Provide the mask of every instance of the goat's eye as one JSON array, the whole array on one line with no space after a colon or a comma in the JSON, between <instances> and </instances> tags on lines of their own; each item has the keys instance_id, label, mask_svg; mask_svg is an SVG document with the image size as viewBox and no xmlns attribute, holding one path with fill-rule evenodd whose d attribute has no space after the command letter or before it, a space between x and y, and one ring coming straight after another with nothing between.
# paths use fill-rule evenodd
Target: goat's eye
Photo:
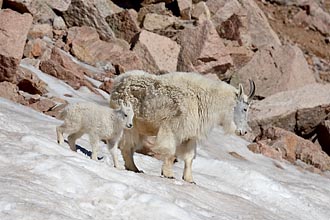
<instances>
[{"instance_id":1,"label":"goat's eye","mask_svg":"<svg viewBox=\"0 0 330 220\"><path fill-rule=\"evenodd\" d=\"M242 109L244 110L245 113L247 110L247 108Z\"/></svg>"},{"instance_id":2,"label":"goat's eye","mask_svg":"<svg viewBox=\"0 0 330 220\"><path fill-rule=\"evenodd\" d=\"M127 114L124 114L125 117L127 117Z\"/></svg>"}]
</instances>

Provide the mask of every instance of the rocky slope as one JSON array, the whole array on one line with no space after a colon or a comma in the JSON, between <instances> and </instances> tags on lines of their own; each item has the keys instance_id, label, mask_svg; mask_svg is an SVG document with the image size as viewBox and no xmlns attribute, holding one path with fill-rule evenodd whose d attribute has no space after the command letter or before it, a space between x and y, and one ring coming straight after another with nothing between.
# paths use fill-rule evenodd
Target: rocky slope
<instances>
[{"instance_id":1,"label":"rocky slope","mask_svg":"<svg viewBox=\"0 0 330 220\"><path fill-rule=\"evenodd\" d=\"M62 80L75 89L86 88L98 95L110 91L112 79L127 70L140 69L156 74L176 71L194 71L203 74L213 75L234 85L241 83L248 85L248 79L252 79L257 83L256 99L252 105L250 123L253 131L249 138L256 143L250 149L277 159L286 159L294 163L304 160L307 168L318 172L329 170L330 158L325 152L330 153L330 84L330 2L326 0L313 1L297 0L293 1L277 0L268 1L250 0L142 0L138 1L96 0L38 0L32 1L10 0L0 0L0 90L1 96L56 117L66 100L48 95L47 84L26 66L31 65L46 73ZM277 127L284 128L286 132L279 132ZM297 135L309 140L302 141Z\"/></svg>"}]
</instances>

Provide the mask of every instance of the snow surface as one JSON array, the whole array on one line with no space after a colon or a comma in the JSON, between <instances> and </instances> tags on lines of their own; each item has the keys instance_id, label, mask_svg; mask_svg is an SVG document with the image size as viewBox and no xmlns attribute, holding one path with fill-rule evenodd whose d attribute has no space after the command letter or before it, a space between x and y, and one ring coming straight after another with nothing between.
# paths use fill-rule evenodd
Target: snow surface
<instances>
[{"instance_id":1,"label":"snow surface","mask_svg":"<svg viewBox=\"0 0 330 220\"><path fill-rule=\"evenodd\" d=\"M120 157L121 169L113 169L111 157L104 146L102 153L104 157L102 161L94 161L82 153L72 152L68 146L57 145L55 127L62 122L28 108L1 98L0 99L0 220L37 220L41 219L82 220L86 219L111 220L149 219L170 220L174 219L187 220L227 219L276 220L281 219L330 220L330 181L328 173L324 176L300 170L286 162L276 162L261 155L254 154L246 148L247 142L235 136L225 136L220 127L211 132L208 138L199 145L196 158L193 164L193 174L196 185L190 184L181 180L183 163L179 162L174 165L175 181L160 177L161 161L145 155L135 154L136 163L145 173L135 173L124 170L122 157ZM62 97L70 102L85 101L93 101L106 105L108 97L101 98L84 89L77 91L54 78L43 73L28 65L24 65L48 83L50 94ZM84 135L77 143L86 149L91 149L88 140ZM235 152L246 159L239 159L228 153ZM69 93L72 97L63 96Z\"/></svg>"}]
</instances>

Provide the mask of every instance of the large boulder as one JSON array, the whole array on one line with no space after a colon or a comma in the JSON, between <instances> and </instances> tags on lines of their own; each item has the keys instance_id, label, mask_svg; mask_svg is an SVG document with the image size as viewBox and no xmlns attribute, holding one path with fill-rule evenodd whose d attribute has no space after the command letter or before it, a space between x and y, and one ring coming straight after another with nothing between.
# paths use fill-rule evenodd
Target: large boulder
<instances>
[{"instance_id":1,"label":"large boulder","mask_svg":"<svg viewBox=\"0 0 330 220\"><path fill-rule=\"evenodd\" d=\"M176 71L177 67L177 62L180 50L180 46L174 41L166 37L144 30L139 34L137 41L134 46L133 51L140 57L143 64L143 69L149 72L156 73L167 72L171 72Z\"/></svg>"},{"instance_id":2,"label":"large boulder","mask_svg":"<svg viewBox=\"0 0 330 220\"><path fill-rule=\"evenodd\" d=\"M44 13L43 8L44 6L48 6L49 8L54 9L61 12L66 11L71 3L71 0L6 0L6 4L10 6L12 6L20 11L26 9L27 11L28 9L30 13L33 14L39 10L37 9L42 10L38 12L40 13Z\"/></svg>"},{"instance_id":3,"label":"large boulder","mask_svg":"<svg viewBox=\"0 0 330 220\"><path fill-rule=\"evenodd\" d=\"M209 9L204 1L202 1L194 5L191 14L192 18L194 18L198 20L200 22L202 22L206 20L210 20L211 18L211 14Z\"/></svg>"},{"instance_id":4,"label":"large boulder","mask_svg":"<svg viewBox=\"0 0 330 220\"><path fill-rule=\"evenodd\" d=\"M153 13L161 15L172 15L172 14L166 7L164 2L161 2L159 3L147 5L144 5L138 12L138 22L140 22L141 23L144 19L146 14Z\"/></svg>"},{"instance_id":5,"label":"large boulder","mask_svg":"<svg viewBox=\"0 0 330 220\"><path fill-rule=\"evenodd\" d=\"M177 0L178 7L180 12L181 18L184 19L188 20L191 19L192 5L192 0Z\"/></svg>"},{"instance_id":6,"label":"large boulder","mask_svg":"<svg viewBox=\"0 0 330 220\"><path fill-rule=\"evenodd\" d=\"M95 79L99 81L103 81L107 78L111 77L114 73L112 69L109 71L107 71L102 68L93 68L90 66L86 67L86 65L82 65L78 63L77 62L72 56L58 48L54 47L52 50L51 59L56 62L63 67L71 71L72 72L78 73L81 75L85 75L91 78Z\"/></svg>"},{"instance_id":7,"label":"large boulder","mask_svg":"<svg viewBox=\"0 0 330 220\"><path fill-rule=\"evenodd\" d=\"M67 10L71 2L71 0L6 0L6 3L7 7L11 8L18 12L23 13L27 12L33 15L33 20L36 22L45 23L52 22L56 16L56 13L52 10L55 10L59 12L63 12Z\"/></svg>"},{"instance_id":8,"label":"large boulder","mask_svg":"<svg viewBox=\"0 0 330 220\"><path fill-rule=\"evenodd\" d=\"M146 14L144 19L143 22L143 28L149 31L161 30L173 25L176 21L176 17L169 15L162 15L154 13L149 13L147 14Z\"/></svg>"},{"instance_id":9,"label":"large boulder","mask_svg":"<svg viewBox=\"0 0 330 220\"><path fill-rule=\"evenodd\" d=\"M113 31L116 37L119 38L126 40L127 42L131 42L132 38L138 33L140 32L139 24L138 23L137 19L138 15L136 11L132 9L128 10L124 10L118 13L113 14L107 17L106 16L106 20Z\"/></svg>"},{"instance_id":10,"label":"large boulder","mask_svg":"<svg viewBox=\"0 0 330 220\"><path fill-rule=\"evenodd\" d=\"M53 101L47 98L43 98L32 102L33 99L31 99L29 104L28 106L35 110L40 112L45 113L52 110L57 104Z\"/></svg>"},{"instance_id":11,"label":"large boulder","mask_svg":"<svg viewBox=\"0 0 330 220\"><path fill-rule=\"evenodd\" d=\"M306 135L311 134L315 131L316 127L320 124L327 118L330 111L330 85L316 84L308 85L298 89L277 93L253 104L250 109L250 117L249 124L252 129L255 136L260 135L264 129L265 130L272 126L283 128L289 131L295 132L301 135Z\"/></svg>"},{"instance_id":12,"label":"large boulder","mask_svg":"<svg viewBox=\"0 0 330 220\"><path fill-rule=\"evenodd\" d=\"M46 42L39 38L36 39L28 41L25 46L24 53L24 57L29 58L38 58L42 56L46 51L49 48Z\"/></svg>"},{"instance_id":13,"label":"large boulder","mask_svg":"<svg viewBox=\"0 0 330 220\"><path fill-rule=\"evenodd\" d=\"M71 86L72 88L77 89L84 85L85 80L84 76L79 73L76 73L66 69L54 61L52 60L47 60L45 61L41 61L39 66L40 70L44 72L57 78L62 80Z\"/></svg>"},{"instance_id":14,"label":"large boulder","mask_svg":"<svg viewBox=\"0 0 330 220\"><path fill-rule=\"evenodd\" d=\"M71 3L71 0L45 0L46 4L57 11L63 12L67 10Z\"/></svg>"},{"instance_id":15,"label":"large boulder","mask_svg":"<svg viewBox=\"0 0 330 220\"><path fill-rule=\"evenodd\" d=\"M293 133L277 127L270 127L264 131L262 136L260 140L258 140L256 144L249 145L249 149L256 153L261 153L265 155L274 159L284 159L292 163L297 163L296 161L300 160L305 163L323 171L330 171L330 158L321 148L310 141L302 138L298 136Z\"/></svg>"},{"instance_id":16,"label":"large boulder","mask_svg":"<svg viewBox=\"0 0 330 220\"><path fill-rule=\"evenodd\" d=\"M27 104L27 102L21 94L20 95L17 87L15 84L8 82L4 81L6 82L0 82L0 97L5 98L12 101L23 104Z\"/></svg>"},{"instance_id":17,"label":"large boulder","mask_svg":"<svg viewBox=\"0 0 330 220\"><path fill-rule=\"evenodd\" d=\"M67 28L67 27L63 18L59 16L56 16L54 19L53 23L53 27L55 31L58 30L56 31L61 30L66 30Z\"/></svg>"},{"instance_id":18,"label":"large boulder","mask_svg":"<svg viewBox=\"0 0 330 220\"><path fill-rule=\"evenodd\" d=\"M82 0L73 0L70 5L67 11L63 13L64 19L68 27L77 26L87 26L94 27L98 32L102 40L109 40L113 38L114 34L112 30L108 24L105 18L110 15L120 11L121 9L119 8L110 1L104 0L88 0L90 1Z\"/></svg>"},{"instance_id":19,"label":"large boulder","mask_svg":"<svg viewBox=\"0 0 330 220\"><path fill-rule=\"evenodd\" d=\"M36 95L43 95L47 93L47 84L43 81L33 72L21 66L20 65L17 71L17 86L20 91L23 91L29 94Z\"/></svg>"},{"instance_id":20,"label":"large boulder","mask_svg":"<svg viewBox=\"0 0 330 220\"><path fill-rule=\"evenodd\" d=\"M53 29L51 25L46 23L45 24L41 24L38 23L34 24L33 24L30 29L28 35L28 39L33 39L47 37L51 39L53 38Z\"/></svg>"},{"instance_id":21,"label":"large boulder","mask_svg":"<svg viewBox=\"0 0 330 220\"><path fill-rule=\"evenodd\" d=\"M181 50L178 63L178 71L196 71L204 74L211 73L215 73L222 79L221 75L226 72L233 63L228 51L224 44L222 40L217 33L213 25L210 21L206 21L196 27L186 28L179 34L178 39L179 43L181 46Z\"/></svg>"},{"instance_id":22,"label":"large boulder","mask_svg":"<svg viewBox=\"0 0 330 220\"><path fill-rule=\"evenodd\" d=\"M252 59L244 66L233 74L231 82L235 86L239 83L243 83L244 86L248 86L248 79L253 79L256 84L256 95L260 97L266 97L274 94L278 92L295 89L316 82L315 78L307 63L301 50L297 46L287 45L263 48L256 52Z\"/></svg>"},{"instance_id":23,"label":"large boulder","mask_svg":"<svg viewBox=\"0 0 330 220\"><path fill-rule=\"evenodd\" d=\"M253 47L257 47L259 48L266 45L275 45L273 46L281 45L281 42L279 38L268 22L268 20L262 10L258 7L257 3L253 0L242 0L244 1L240 1L240 3L247 16L247 26L246 28L247 30L243 37L245 39L249 38L251 43L252 48Z\"/></svg>"},{"instance_id":24,"label":"large boulder","mask_svg":"<svg viewBox=\"0 0 330 220\"><path fill-rule=\"evenodd\" d=\"M129 46L126 41L120 40L111 40L107 42L100 40L98 34L94 28L90 27L82 26L84 27L73 27L69 29L68 34L67 40L67 44L71 46L71 51L74 56L90 65L97 66L101 63L110 62L114 66L118 66L118 69L122 69L122 71L126 71L136 69L141 69L142 67L141 61L135 53L135 52L129 50Z\"/></svg>"},{"instance_id":25,"label":"large boulder","mask_svg":"<svg viewBox=\"0 0 330 220\"><path fill-rule=\"evenodd\" d=\"M82 86L85 86L95 93L99 93L95 89L93 85L88 80L86 77L87 76L91 78L102 82L108 79L113 76L114 72L109 71L109 72L102 68L97 68L80 64L77 60L67 53L56 47L53 47L50 59L40 62L40 69L46 73L56 77L63 80L67 83L73 88L78 89Z\"/></svg>"},{"instance_id":26,"label":"large boulder","mask_svg":"<svg viewBox=\"0 0 330 220\"><path fill-rule=\"evenodd\" d=\"M282 45L276 33L272 29L269 24L267 18L263 12L253 0L244 0L240 1L236 0L208 0L206 3L210 11L212 16L212 20L215 25L217 30L220 30L220 26L228 19L235 14L237 15L241 23L241 26L239 26L240 37L240 43L245 46L258 48L262 47L266 45Z\"/></svg>"},{"instance_id":27,"label":"large boulder","mask_svg":"<svg viewBox=\"0 0 330 220\"><path fill-rule=\"evenodd\" d=\"M65 59L60 54L60 53L56 47L54 47L51 56L49 60L41 61L39 66L40 70L46 73L64 81L65 82L75 89L79 89L81 86L85 86L91 90L91 91L95 91L94 86L88 81L87 80L83 72L73 68L68 68L69 65Z\"/></svg>"},{"instance_id":28,"label":"large boulder","mask_svg":"<svg viewBox=\"0 0 330 220\"><path fill-rule=\"evenodd\" d=\"M17 68L22 57L29 29L32 23L32 16L29 14L21 14L16 12L9 9L4 9L0 11L0 75L0 81L7 81L16 82L16 76L15 76Z\"/></svg>"}]
</instances>

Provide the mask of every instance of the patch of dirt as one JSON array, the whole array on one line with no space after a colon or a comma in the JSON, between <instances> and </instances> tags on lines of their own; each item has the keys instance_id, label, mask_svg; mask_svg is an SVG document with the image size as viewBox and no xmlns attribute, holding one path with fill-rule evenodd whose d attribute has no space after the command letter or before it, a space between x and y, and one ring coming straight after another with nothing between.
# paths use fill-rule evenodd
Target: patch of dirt
<instances>
[{"instance_id":1,"label":"patch of dirt","mask_svg":"<svg viewBox=\"0 0 330 220\"><path fill-rule=\"evenodd\" d=\"M329 62L330 62L330 43L326 43L326 37L317 31L310 28L304 23L294 18L297 13L307 13L302 8L295 6L285 6L274 4L259 0L255 0L259 6L263 11L267 17L270 24L273 29L278 35L282 42L288 42L297 44L306 54L312 54ZM328 12L330 9L330 1L325 1L324 6Z\"/></svg>"}]
</instances>

